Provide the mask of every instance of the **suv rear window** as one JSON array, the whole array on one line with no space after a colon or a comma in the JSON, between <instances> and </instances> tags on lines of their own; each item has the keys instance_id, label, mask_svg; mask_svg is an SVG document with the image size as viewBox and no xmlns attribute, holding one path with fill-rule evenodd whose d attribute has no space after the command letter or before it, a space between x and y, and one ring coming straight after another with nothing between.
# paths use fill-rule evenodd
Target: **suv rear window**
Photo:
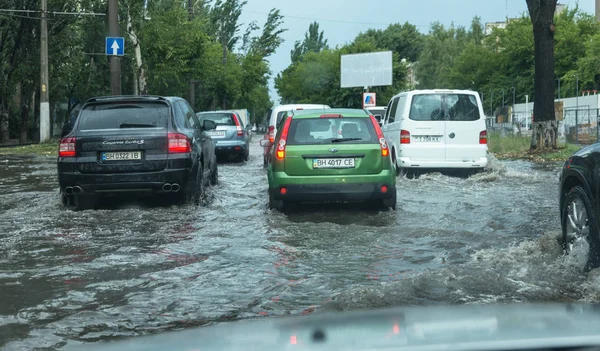
<instances>
[{"instance_id":1,"label":"suv rear window","mask_svg":"<svg viewBox=\"0 0 600 351\"><path fill-rule=\"evenodd\" d=\"M410 120L423 121L475 121L481 118L475 96L471 94L421 94L413 96L409 116Z\"/></svg>"},{"instance_id":2,"label":"suv rear window","mask_svg":"<svg viewBox=\"0 0 600 351\"><path fill-rule=\"evenodd\" d=\"M234 126L235 126L235 121L234 121L231 113L227 113L223 112L221 113L203 113L197 114L198 117L200 121L205 120L210 120L214 121L217 125Z\"/></svg>"},{"instance_id":3,"label":"suv rear window","mask_svg":"<svg viewBox=\"0 0 600 351\"><path fill-rule=\"evenodd\" d=\"M287 140L288 145L327 144L340 142L352 144L355 143L359 144L378 143L377 135L370 118L304 118L300 119L292 119Z\"/></svg>"},{"instance_id":4,"label":"suv rear window","mask_svg":"<svg viewBox=\"0 0 600 351\"><path fill-rule=\"evenodd\" d=\"M129 128L166 128L170 112L169 106L163 103L145 102L116 102L111 103L107 103L88 105L83 109L79 118L78 130L84 130L112 129Z\"/></svg>"}]
</instances>

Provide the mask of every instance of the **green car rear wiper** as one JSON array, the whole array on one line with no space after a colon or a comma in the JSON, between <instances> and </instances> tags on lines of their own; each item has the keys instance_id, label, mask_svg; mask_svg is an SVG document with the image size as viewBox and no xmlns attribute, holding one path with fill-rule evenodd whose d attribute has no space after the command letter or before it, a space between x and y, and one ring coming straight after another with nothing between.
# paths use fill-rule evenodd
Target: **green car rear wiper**
<instances>
[{"instance_id":1,"label":"green car rear wiper","mask_svg":"<svg viewBox=\"0 0 600 351\"><path fill-rule=\"evenodd\" d=\"M155 125L151 124L145 124L127 123L122 123L118 126L121 128L149 128L156 127Z\"/></svg>"},{"instance_id":2,"label":"green car rear wiper","mask_svg":"<svg viewBox=\"0 0 600 351\"><path fill-rule=\"evenodd\" d=\"M362 138L336 138L338 139L333 139L332 138L331 143L337 143L349 141L355 141L362 140Z\"/></svg>"}]
</instances>

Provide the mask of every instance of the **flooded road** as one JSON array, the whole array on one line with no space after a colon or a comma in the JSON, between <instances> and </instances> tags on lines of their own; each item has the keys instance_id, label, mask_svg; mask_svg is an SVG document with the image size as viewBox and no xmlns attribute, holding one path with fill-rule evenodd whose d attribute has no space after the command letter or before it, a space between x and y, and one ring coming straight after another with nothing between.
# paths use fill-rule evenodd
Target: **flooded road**
<instances>
[{"instance_id":1,"label":"flooded road","mask_svg":"<svg viewBox=\"0 0 600 351\"><path fill-rule=\"evenodd\" d=\"M233 320L401 305L554 300L598 301L598 279L581 274L576 257L563 258L556 240L560 231L557 206L557 166L538 167L522 161L500 162L494 160L489 171L464 180L432 173L416 179L399 178L397 211L378 212L354 207L308 207L286 214L267 210L267 185L261 150L256 137L249 162L242 164L221 164L219 185L210 189L209 202L205 207L183 207L133 202L91 211L73 212L60 206L54 158L0 156L0 345L10 350L59 347L65 344L131 336Z\"/></svg>"}]
</instances>

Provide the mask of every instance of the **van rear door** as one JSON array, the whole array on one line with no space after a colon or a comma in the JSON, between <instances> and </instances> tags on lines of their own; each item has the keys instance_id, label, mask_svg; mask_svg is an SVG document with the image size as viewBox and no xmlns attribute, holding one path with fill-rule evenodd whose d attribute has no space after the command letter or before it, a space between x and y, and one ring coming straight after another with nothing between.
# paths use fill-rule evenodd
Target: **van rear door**
<instances>
[{"instance_id":1,"label":"van rear door","mask_svg":"<svg viewBox=\"0 0 600 351\"><path fill-rule=\"evenodd\" d=\"M418 161L438 161L446 159L446 111L444 107L444 94L417 94L412 97L408 119L404 121L402 129L407 130L410 134L410 154L411 160Z\"/></svg>"},{"instance_id":2,"label":"van rear door","mask_svg":"<svg viewBox=\"0 0 600 351\"><path fill-rule=\"evenodd\" d=\"M486 145L480 143L480 133L486 130L485 121L481 113L480 102L477 95L466 93L449 93L445 95L445 105L447 113L446 132L446 162L472 162L477 160L482 157L486 157Z\"/></svg>"}]
</instances>

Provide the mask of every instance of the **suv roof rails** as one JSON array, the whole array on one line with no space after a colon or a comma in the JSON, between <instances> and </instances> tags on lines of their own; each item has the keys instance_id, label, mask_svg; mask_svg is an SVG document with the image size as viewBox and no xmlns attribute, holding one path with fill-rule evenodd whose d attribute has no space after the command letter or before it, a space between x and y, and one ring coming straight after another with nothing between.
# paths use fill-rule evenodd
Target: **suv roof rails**
<instances>
[{"instance_id":1,"label":"suv roof rails","mask_svg":"<svg viewBox=\"0 0 600 351\"><path fill-rule=\"evenodd\" d=\"M116 95L114 96L105 96L93 97L87 100L86 103L105 101L118 100L134 100L132 99L146 100L150 99L166 101L169 100L165 97L156 95Z\"/></svg>"}]
</instances>

